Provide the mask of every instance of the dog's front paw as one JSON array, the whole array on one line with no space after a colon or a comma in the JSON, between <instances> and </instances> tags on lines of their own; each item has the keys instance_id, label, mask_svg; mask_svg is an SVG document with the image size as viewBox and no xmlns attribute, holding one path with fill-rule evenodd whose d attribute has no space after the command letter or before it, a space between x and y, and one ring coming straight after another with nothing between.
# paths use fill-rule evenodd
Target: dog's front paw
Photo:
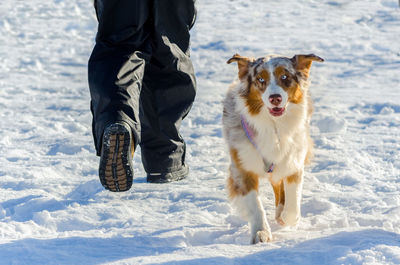
<instances>
[{"instance_id":1,"label":"dog's front paw","mask_svg":"<svg viewBox=\"0 0 400 265\"><path fill-rule=\"evenodd\" d=\"M262 242L268 242L272 241L272 235L270 231L262 230L263 231L258 231L253 237L251 242L252 244L256 244Z\"/></svg>"},{"instance_id":2,"label":"dog's front paw","mask_svg":"<svg viewBox=\"0 0 400 265\"><path fill-rule=\"evenodd\" d=\"M277 221L280 225L285 226L296 226L298 223L300 219L300 212L283 210L280 215L280 216L276 218Z\"/></svg>"}]
</instances>

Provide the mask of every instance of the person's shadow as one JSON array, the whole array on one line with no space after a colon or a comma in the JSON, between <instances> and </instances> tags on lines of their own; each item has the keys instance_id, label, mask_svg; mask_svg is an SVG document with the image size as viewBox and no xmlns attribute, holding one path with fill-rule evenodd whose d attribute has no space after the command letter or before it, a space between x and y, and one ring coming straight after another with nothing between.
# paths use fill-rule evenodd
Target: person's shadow
<instances>
[{"instance_id":1,"label":"person's shadow","mask_svg":"<svg viewBox=\"0 0 400 265\"><path fill-rule=\"evenodd\" d=\"M146 256L166 253L170 253L178 249L175 247L169 247L170 242L170 238L163 239L155 237L145 237L141 236L139 237L90 238L80 237L62 238L45 240L35 239L25 239L0 245L0 264L95 264L101 264L139 256Z\"/></svg>"}]
</instances>

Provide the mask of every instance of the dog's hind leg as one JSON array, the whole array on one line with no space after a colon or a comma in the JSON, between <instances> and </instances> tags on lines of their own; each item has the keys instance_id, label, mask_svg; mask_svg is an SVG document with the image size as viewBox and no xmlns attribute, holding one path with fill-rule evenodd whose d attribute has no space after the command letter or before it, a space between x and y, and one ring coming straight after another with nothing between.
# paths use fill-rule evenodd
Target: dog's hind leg
<instances>
[{"instance_id":1,"label":"dog's hind leg","mask_svg":"<svg viewBox=\"0 0 400 265\"><path fill-rule=\"evenodd\" d=\"M283 210L285 202L285 199L284 184L282 179L280 182L276 183L271 182L272 187L273 187L275 198L275 207L276 205L275 217L276 221L282 225L284 224L280 223L280 216Z\"/></svg>"}]
</instances>

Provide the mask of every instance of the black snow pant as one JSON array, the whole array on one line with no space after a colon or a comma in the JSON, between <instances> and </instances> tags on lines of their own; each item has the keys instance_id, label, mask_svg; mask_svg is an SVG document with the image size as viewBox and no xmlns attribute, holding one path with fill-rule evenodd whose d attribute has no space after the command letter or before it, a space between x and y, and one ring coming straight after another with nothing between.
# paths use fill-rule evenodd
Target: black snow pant
<instances>
[{"instance_id":1,"label":"black snow pant","mask_svg":"<svg viewBox=\"0 0 400 265\"><path fill-rule=\"evenodd\" d=\"M168 173L180 170L185 162L185 143L179 132L182 119L187 115L194 101L196 86L194 72L189 53L189 30L194 24L196 13L194 0L96 0L95 5L97 17L99 22L95 45L88 63L88 74L93 122L92 126L97 155L101 154L102 137L104 129L110 124L120 121L124 121L129 124L133 133L135 146L140 143L143 166L147 173Z\"/></svg>"}]
</instances>

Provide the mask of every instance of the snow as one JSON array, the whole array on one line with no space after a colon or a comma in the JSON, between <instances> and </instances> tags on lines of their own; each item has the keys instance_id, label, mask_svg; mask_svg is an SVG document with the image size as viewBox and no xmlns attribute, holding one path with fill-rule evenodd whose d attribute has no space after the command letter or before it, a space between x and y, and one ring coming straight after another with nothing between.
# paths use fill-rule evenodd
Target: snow
<instances>
[{"instance_id":1,"label":"snow","mask_svg":"<svg viewBox=\"0 0 400 265\"><path fill-rule=\"evenodd\" d=\"M147 184L138 149L134 157L135 177L133 188L126 193L116 194L103 190L97 176L98 159L92 143L86 66L93 44L97 24L91 0L60 0L40 1L3 0L0 4L0 264L400 264L400 105L399 101L400 67L400 9L396 0L323 1L205 0L197 1L198 19L192 31L192 55L198 82L198 96L191 112L183 124L182 133L188 144L188 162L191 168L190 177L184 181L162 185ZM225 63L235 53L258 57L273 53L289 56L300 53L313 53L325 59L324 63L313 65L311 72L311 88L315 110L312 121L312 136L315 142L315 159L306 170L302 204L302 220L296 229L282 228L274 222L273 193L267 182L262 183L263 202L274 238L272 243L249 245L249 226L233 211L228 202L224 185L229 161L221 132L222 100L229 85L236 76L236 67Z\"/></svg>"}]
</instances>

